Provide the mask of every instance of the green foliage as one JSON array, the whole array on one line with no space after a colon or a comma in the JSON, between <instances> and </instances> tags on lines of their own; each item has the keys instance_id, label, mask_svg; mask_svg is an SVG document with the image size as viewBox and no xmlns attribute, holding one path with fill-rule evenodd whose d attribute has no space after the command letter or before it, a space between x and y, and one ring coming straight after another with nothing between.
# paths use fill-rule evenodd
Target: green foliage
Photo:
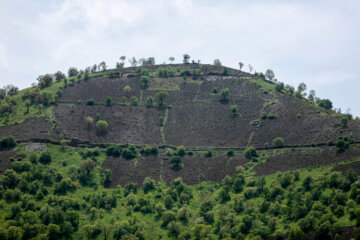
<instances>
[{"instance_id":1,"label":"green foliage","mask_svg":"<svg viewBox=\"0 0 360 240\"><path fill-rule=\"evenodd\" d=\"M228 88L224 88L226 89L222 89L219 93L220 101L227 101L229 96L230 96L230 92Z\"/></svg>"},{"instance_id":2,"label":"green foliage","mask_svg":"<svg viewBox=\"0 0 360 240\"><path fill-rule=\"evenodd\" d=\"M15 147L16 146L16 142L14 138L15 137L10 136L8 137L3 137L0 141L0 150L11 149Z\"/></svg>"},{"instance_id":3,"label":"green foliage","mask_svg":"<svg viewBox=\"0 0 360 240\"><path fill-rule=\"evenodd\" d=\"M251 146L251 147L246 148L245 153L246 158L251 159L255 157L257 157L257 153L255 148Z\"/></svg>"},{"instance_id":4,"label":"green foliage","mask_svg":"<svg viewBox=\"0 0 360 240\"><path fill-rule=\"evenodd\" d=\"M108 106L112 106L113 102L112 98L108 96L108 98L107 96L105 102L106 106L110 107Z\"/></svg>"},{"instance_id":5,"label":"green foliage","mask_svg":"<svg viewBox=\"0 0 360 240\"><path fill-rule=\"evenodd\" d=\"M134 95L131 99L131 105L134 106L138 106L138 98L135 96Z\"/></svg>"},{"instance_id":6,"label":"green foliage","mask_svg":"<svg viewBox=\"0 0 360 240\"><path fill-rule=\"evenodd\" d=\"M154 100L152 96L151 96L147 98L146 101L145 105L148 107L152 107L153 105Z\"/></svg>"},{"instance_id":7,"label":"green foliage","mask_svg":"<svg viewBox=\"0 0 360 240\"><path fill-rule=\"evenodd\" d=\"M126 159L132 159L138 157L138 152L135 146L136 145L131 144L130 146L122 151L122 157Z\"/></svg>"},{"instance_id":8,"label":"green foliage","mask_svg":"<svg viewBox=\"0 0 360 240\"><path fill-rule=\"evenodd\" d=\"M149 86L150 80L148 76L141 76L141 80L140 78L142 84L142 88L145 89L147 89Z\"/></svg>"},{"instance_id":9,"label":"green foliage","mask_svg":"<svg viewBox=\"0 0 360 240\"><path fill-rule=\"evenodd\" d=\"M96 123L96 127L97 133L101 135L106 134L108 128L108 124L107 121L102 120L98 120Z\"/></svg>"},{"instance_id":10,"label":"green foliage","mask_svg":"<svg viewBox=\"0 0 360 240\"><path fill-rule=\"evenodd\" d=\"M327 110L332 109L333 105L331 101L328 99L323 99L319 101L318 104L319 106Z\"/></svg>"},{"instance_id":11,"label":"green foliage","mask_svg":"<svg viewBox=\"0 0 360 240\"><path fill-rule=\"evenodd\" d=\"M182 160L180 156L173 156L170 161L171 167L171 169L176 170L174 171L178 171L181 170L184 166L182 162Z\"/></svg>"},{"instance_id":12,"label":"green foliage","mask_svg":"<svg viewBox=\"0 0 360 240\"><path fill-rule=\"evenodd\" d=\"M156 144L152 146L148 145L145 145L141 151L139 152L143 155L146 156L153 155L157 155L159 151L159 149L157 145Z\"/></svg>"},{"instance_id":13,"label":"green foliage","mask_svg":"<svg viewBox=\"0 0 360 240\"><path fill-rule=\"evenodd\" d=\"M272 145L274 148L280 148L284 147L284 139L280 137L278 137L274 139L273 138Z\"/></svg>"},{"instance_id":14,"label":"green foliage","mask_svg":"<svg viewBox=\"0 0 360 240\"><path fill-rule=\"evenodd\" d=\"M350 148L351 144L354 142L352 138L353 137L339 137L337 140L335 145L338 153L341 153Z\"/></svg>"},{"instance_id":15,"label":"green foliage","mask_svg":"<svg viewBox=\"0 0 360 240\"><path fill-rule=\"evenodd\" d=\"M237 105L232 105L231 104L230 109L232 113L232 117L234 118L238 116L239 115L237 107Z\"/></svg>"},{"instance_id":16,"label":"green foliage","mask_svg":"<svg viewBox=\"0 0 360 240\"><path fill-rule=\"evenodd\" d=\"M275 86L276 91L281 92L283 91L285 87L284 88L284 83L280 82L281 83L277 83Z\"/></svg>"},{"instance_id":17,"label":"green foliage","mask_svg":"<svg viewBox=\"0 0 360 240\"><path fill-rule=\"evenodd\" d=\"M156 96L156 97L159 101L159 105L162 106L163 104L164 99L169 95L166 91L161 91L157 93Z\"/></svg>"},{"instance_id":18,"label":"green foliage","mask_svg":"<svg viewBox=\"0 0 360 240\"><path fill-rule=\"evenodd\" d=\"M39 159L39 162L43 164L50 164L52 159L51 154L47 151L43 152L42 152Z\"/></svg>"}]
</instances>

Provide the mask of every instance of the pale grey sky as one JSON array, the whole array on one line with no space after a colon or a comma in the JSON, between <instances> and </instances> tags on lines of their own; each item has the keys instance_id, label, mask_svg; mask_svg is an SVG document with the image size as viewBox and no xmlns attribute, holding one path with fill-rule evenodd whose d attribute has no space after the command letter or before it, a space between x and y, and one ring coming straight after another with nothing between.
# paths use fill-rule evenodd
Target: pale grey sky
<instances>
[{"instance_id":1,"label":"pale grey sky","mask_svg":"<svg viewBox=\"0 0 360 240\"><path fill-rule=\"evenodd\" d=\"M360 0L301 0L297 1L273 0L252 1L228 0L151 0L62 0L52 1L0 0L0 87L10 83L24 88L35 82L38 75L60 70L66 72L71 65L80 68L104 61L113 68L120 55L140 57L155 57L157 63L162 63L173 55L180 63L182 54L187 53L204 63L211 63L218 57L224 65L237 68L239 61L252 64L257 71L264 71L269 68L274 70L277 78L281 81L296 86L301 82L305 82L309 89L314 89L319 97L331 99L336 107L341 107L344 112L349 108L354 115L360 116L359 94L360 84Z\"/></svg>"}]
</instances>

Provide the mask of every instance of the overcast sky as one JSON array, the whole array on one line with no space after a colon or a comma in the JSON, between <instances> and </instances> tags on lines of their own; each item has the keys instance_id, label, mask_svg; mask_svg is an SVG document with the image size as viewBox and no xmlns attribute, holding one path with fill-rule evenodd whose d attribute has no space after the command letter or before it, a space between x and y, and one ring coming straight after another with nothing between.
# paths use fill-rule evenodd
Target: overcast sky
<instances>
[{"instance_id":1,"label":"overcast sky","mask_svg":"<svg viewBox=\"0 0 360 240\"><path fill-rule=\"evenodd\" d=\"M269 68L273 70L280 81L296 86L301 82L305 82L309 89L314 89L319 97L331 99L336 107L341 107L344 113L349 107L354 115L360 116L360 0L301 0L297 1L265 0L261 1L219 0L62 0L55 1L41 0L34 1L19 0L0 0L0 87L11 83L22 88L29 87L39 75L60 70L66 72L70 66L81 68L104 61L112 68L120 56L155 57L157 63L162 63L173 55L180 63L182 54L187 53L195 60L200 59L202 63L212 63L217 57L226 66L237 68L239 60L247 65L252 64L256 70L264 72Z\"/></svg>"}]
</instances>

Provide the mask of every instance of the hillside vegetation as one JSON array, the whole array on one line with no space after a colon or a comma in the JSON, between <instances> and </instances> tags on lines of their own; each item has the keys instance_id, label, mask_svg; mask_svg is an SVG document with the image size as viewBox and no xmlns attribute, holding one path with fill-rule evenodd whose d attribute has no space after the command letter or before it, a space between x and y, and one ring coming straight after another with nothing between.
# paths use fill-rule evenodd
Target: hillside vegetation
<instances>
[{"instance_id":1,"label":"hillside vegetation","mask_svg":"<svg viewBox=\"0 0 360 240\"><path fill-rule=\"evenodd\" d=\"M9 86L0 96L0 239L279 239L347 239L360 237L360 191L359 171L360 155L360 120L333 110L331 100L317 98L312 91L306 96L304 83L296 89L277 81L271 71L252 74L222 66L194 63L154 65L145 61L141 67L123 68L123 62L114 69L107 70L104 64L81 71L71 67L67 77L60 72L40 76L38 85L20 91Z\"/></svg>"}]
</instances>

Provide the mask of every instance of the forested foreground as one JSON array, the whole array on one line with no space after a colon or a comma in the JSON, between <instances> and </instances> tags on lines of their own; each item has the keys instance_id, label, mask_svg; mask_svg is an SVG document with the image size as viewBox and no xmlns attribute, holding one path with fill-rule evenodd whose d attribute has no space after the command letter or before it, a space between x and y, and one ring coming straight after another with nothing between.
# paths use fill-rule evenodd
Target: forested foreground
<instances>
[{"instance_id":1,"label":"forested foreground","mask_svg":"<svg viewBox=\"0 0 360 240\"><path fill-rule=\"evenodd\" d=\"M337 172L331 172L331 167L322 167L276 174L264 177L252 177L240 167L233 177L228 176L220 183L205 182L192 186L185 185L181 179L174 179L169 186L146 177L141 187L131 183L112 189L108 189L112 177L111 171L102 169L101 164L106 157L105 151L96 149L84 150L48 145L48 150L38 153L29 153L21 160L11 159L11 166L0 178L0 239L169 239L264 239L276 236L298 239L307 234L326 239L332 237L342 239L340 235L335 235L334 231L340 227L354 226L354 238L360 236L360 191L360 179L351 169L344 175Z\"/></svg>"}]
</instances>

